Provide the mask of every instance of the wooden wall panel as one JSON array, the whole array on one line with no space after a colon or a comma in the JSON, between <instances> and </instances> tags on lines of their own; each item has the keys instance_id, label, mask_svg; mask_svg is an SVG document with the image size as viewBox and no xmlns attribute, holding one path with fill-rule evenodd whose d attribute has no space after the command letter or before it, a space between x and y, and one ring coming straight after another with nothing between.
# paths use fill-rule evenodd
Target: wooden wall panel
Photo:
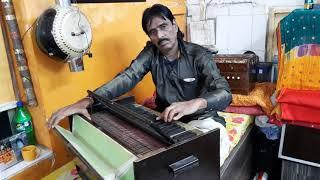
<instances>
[{"instance_id":1,"label":"wooden wall panel","mask_svg":"<svg viewBox=\"0 0 320 180\"><path fill-rule=\"evenodd\" d=\"M7 55L6 51L3 37L2 32L3 31L1 27L0 28L0 104L4 104L10 102L15 101L15 95L13 90L12 81L10 73L10 71L8 63Z\"/></svg>"}]
</instances>

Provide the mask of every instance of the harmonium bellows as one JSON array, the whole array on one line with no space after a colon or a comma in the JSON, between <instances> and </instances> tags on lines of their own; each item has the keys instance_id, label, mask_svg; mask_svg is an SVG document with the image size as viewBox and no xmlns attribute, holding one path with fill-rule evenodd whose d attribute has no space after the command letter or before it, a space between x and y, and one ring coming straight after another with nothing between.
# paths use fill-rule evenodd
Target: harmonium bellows
<instances>
[{"instance_id":1,"label":"harmonium bellows","mask_svg":"<svg viewBox=\"0 0 320 180\"><path fill-rule=\"evenodd\" d=\"M248 95L253 88L254 88L254 84L256 81L256 64L258 63L259 59L257 55L253 54L216 54L213 59L216 63L218 68L219 68L221 75L225 77L225 78L228 82L230 87L233 94L239 94Z\"/></svg>"},{"instance_id":2,"label":"harmonium bellows","mask_svg":"<svg viewBox=\"0 0 320 180\"><path fill-rule=\"evenodd\" d=\"M117 101L110 101L89 91L89 95L94 98L95 103L88 109L91 116L91 121L80 115L72 115L71 131L58 126L55 129L58 135L62 138L69 148L77 157L81 161L77 161L82 174L90 178L106 179L111 180L117 179L130 180L161 180L165 179L184 180L211 180L220 178L219 145L219 130L215 129L207 133L203 133L181 122L167 123L162 121L156 120L157 112L142 106L134 103L134 98L127 98Z\"/></svg>"}]
</instances>

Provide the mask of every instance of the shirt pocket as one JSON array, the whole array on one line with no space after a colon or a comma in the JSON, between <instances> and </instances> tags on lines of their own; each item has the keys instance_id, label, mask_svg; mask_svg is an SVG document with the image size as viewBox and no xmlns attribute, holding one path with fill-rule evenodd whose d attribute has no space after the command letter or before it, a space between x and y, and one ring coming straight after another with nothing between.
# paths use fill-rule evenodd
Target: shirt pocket
<instances>
[{"instance_id":1,"label":"shirt pocket","mask_svg":"<svg viewBox=\"0 0 320 180\"><path fill-rule=\"evenodd\" d=\"M179 81L181 85L181 87L183 91L183 95L185 99L186 100L190 100L196 98L198 95L198 80L195 78L179 78Z\"/></svg>"}]
</instances>

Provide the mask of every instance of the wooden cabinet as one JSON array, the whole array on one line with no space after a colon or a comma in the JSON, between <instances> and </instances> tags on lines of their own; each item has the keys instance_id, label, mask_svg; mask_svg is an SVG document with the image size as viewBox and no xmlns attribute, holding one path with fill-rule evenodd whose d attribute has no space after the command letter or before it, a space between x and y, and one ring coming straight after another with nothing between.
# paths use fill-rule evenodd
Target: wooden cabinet
<instances>
[{"instance_id":1,"label":"wooden cabinet","mask_svg":"<svg viewBox=\"0 0 320 180\"><path fill-rule=\"evenodd\" d=\"M225 77L228 82L230 87L233 94L239 94L248 95L253 88L254 88L254 84L256 80L256 75L255 68L258 61L258 57L256 55L252 54L219 54L214 56L214 60L216 63L218 68L219 68L221 75Z\"/></svg>"}]
</instances>

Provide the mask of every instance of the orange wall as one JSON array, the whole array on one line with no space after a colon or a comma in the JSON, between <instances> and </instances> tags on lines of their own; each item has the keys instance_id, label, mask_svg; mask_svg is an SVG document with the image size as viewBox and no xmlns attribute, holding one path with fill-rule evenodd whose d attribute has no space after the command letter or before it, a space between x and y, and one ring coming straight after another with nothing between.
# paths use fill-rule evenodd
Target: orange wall
<instances>
[{"instance_id":1,"label":"orange wall","mask_svg":"<svg viewBox=\"0 0 320 180\"><path fill-rule=\"evenodd\" d=\"M0 29L0 74L0 80L1 84L0 93L0 104L2 104L15 101L15 95L13 89L11 76L9 67L8 62L5 46L4 41L4 39L2 35L3 31L1 26Z\"/></svg>"},{"instance_id":2,"label":"orange wall","mask_svg":"<svg viewBox=\"0 0 320 180\"><path fill-rule=\"evenodd\" d=\"M117 3L79 4L78 6L85 15L86 13L93 30L93 38L91 51L93 54L93 58L84 57L85 71L78 73L73 73L69 72L68 64L64 64L51 59L41 52L36 45L34 34L34 27L27 32L23 41L26 54L39 106L28 109L31 111L38 142L51 148L57 153L56 160L56 167L60 166L70 159L68 154L59 139L54 136L46 127L46 121L55 110L72 103L85 96L88 89L93 90L114 77L117 73L125 68L144 46L148 38L144 33L141 26L141 18L143 10L155 3L162 3L168 6L176 16L179 26L184 33L186 29L186 21L185 19L186 9L184 0L147 0L147 2L139 3ZM47 8L54 5L55 0L13 0L21 34L24 34L42 12ZM140 102L144 98L152 95L154 88L150 75L148 75L132 92Z\"/></svg>"}]
</instances>

